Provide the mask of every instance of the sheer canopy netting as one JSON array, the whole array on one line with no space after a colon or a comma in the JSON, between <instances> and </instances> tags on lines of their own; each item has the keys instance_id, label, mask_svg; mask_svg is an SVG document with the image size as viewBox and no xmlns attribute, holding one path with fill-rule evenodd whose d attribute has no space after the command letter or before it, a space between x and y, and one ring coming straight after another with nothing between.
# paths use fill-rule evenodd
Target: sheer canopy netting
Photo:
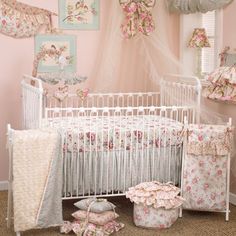
<instances>
[{"instance_id":1,"label":"sheer canopy netting","mask_svg":"<svg viewBox=\"0 0 236 236\"><path fill-rule=\"evenodd\" d=\"M90 78L92 82L91 90L95 92L123 92L158 91L161 79L164 74L177 73L181 73L183 66L174 52L174 48L179 44L173 40L178 38L178 24L174 21L178 21L175 15L170 14L165 0L157 0L155 5L152 10L152 14L155 24L156 29L148 36L139 33L134 37L130 39L125 39L121 31L121 25L124 19L125 15L119 3L119 0L104 0L107 8L102 20L101 31L101 35L98 54L96 57L96 61L95 65L92 69L92 74ZM220 124L224 124L228 121L228 117L216 112L210 111L211 106L205 105L202 100L201 106L197 108L201 123ZM169 95L175 104L179 104L179 96L171 93L171 91L167 89L161 92ZM187 100L187 103L191 106L195 105L196 101ZM235 169L236 164L231 166Z\"/></svg>"},{"instance_id":2,"label":"sheer canopy netting","mask_svg":"<svg viewBox=\"0 0 236 236\"><path fill-rule=\"evenodd\" d=\"M158 78L163 74L172 72L177 73L181 67L177 57L172 51L173 45L178 45L178 42L173 41L173 34L178 31L173 24L178 26L176 22L177 17L173 15L170 17L164 0L157 1L152 11L152 15L155 22L156 30L148 36L139 33L131 39L125 39L121 31L121 25L125 17L125 15L119 2L119 0L106 1L104 4L108 5L106 16L101 26L102 36L99 46L100 50L97 56L95 68L94 67L92 78L94 86L93 90L100 91L105 91L116 92L120 91L125 92L145 91L149 90L153 87L152 84L151 79L158 81Z\"/></svg>"},{"instance_id":3,"label":"sheer canopy netting","mask_svg":"<svg viewBox=\"0 0 236 236\"><path fill-rule=\"evenodd\" d=\"M92 91L99 92L129 92L152 91L157 91L159 88L161 77L166 74L181 74L183 66L174 52L174 48L178 46L178 42L173 42L178 38L179 30L173 27L179 26L173 21L179 21L174 15L169 13L167 4L165 0L156 1L156 3L152 10L152 15L155 22L155 30L149 36L139 33L134 37L130 39L126 39L122 33L121 29L121 25L124 19L125 15L118 0L111 0L113 1L104 0L108 6L105 17L101 26L101 31L102 35L100 41L99 48L99 52L96 58L96 63L93 69L93 73L90 79L93 80ZM218 113L209 110L209 107L202 104L199 112L202 123L222 124L226 122L228 118ZM168 88L161 92L171 97L172 103L177 105L181 103L179 94L173 94ZM185 102L192 106L196 104L196 100L189 100Z\"/></svg>"}]
</instances>

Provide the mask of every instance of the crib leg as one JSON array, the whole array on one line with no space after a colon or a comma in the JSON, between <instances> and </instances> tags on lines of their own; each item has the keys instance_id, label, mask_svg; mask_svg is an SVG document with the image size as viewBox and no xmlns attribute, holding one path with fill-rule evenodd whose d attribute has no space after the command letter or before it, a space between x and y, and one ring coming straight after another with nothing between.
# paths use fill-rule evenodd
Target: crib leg
<instances>
[{"instance_id":1,"label":"crib leg","mask_svg":"<svg viewBox=\"0 0 236 236\"><path fill-rule=\"evenodd\" d=\"M8 190L8 199L7 214L7 228L10 228L11 224L11 219L12 221L11 217L12 218L11 214L12 210L12 195L11 184L9 181Z\"/></svg>"},{"instance_id":2,"label":"crib leg","mask_svg":"<svg viewBox=\"0 0 236 236\"><path fill-rule=\"evenodd\" d=\"M230 185L230 155L229 153L227 160L227 175L226 188L226 192L227 190L226 195L226 219L224 220L229 221L229 211L230 213L229 208L229 193L230 189L229 191Z\"/></svg>"},{"instance_id":3,"label":"crib leg","mask_svg":"<svg viewBox=\"0 0 236 236\"><path fill-rule=\"evenodd\" d=\"M12 213L13 197L12 184L13 180L12 165L12 154L11 137L10 131L11 129L9 124L8 126L8 142L9 160L9 164L8 183L8 195L7 212L7 227L10 228L12 219Z\"/></svg>"},{"instance_id":4,"label":"crib leg","mask_svg":"<svg viewBox=\"0 0 236 236\"><path fill-rule=\"evenodd\" d=\"M182 218L182 213L183 211L182 206L179 210L179 217Z\"/></svg>"}]
</instances>

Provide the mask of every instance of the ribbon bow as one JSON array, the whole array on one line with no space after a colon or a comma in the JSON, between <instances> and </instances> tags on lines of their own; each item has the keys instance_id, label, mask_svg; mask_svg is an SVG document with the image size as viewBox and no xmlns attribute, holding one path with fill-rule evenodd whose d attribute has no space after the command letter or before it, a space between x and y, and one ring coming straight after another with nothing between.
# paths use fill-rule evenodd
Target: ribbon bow
<instances>
[{"instance_id":1,"label":"ribbon bow","mask_svg":"<svg viewBox=\"0 0 236 236\"><path fill-rule=\"evenodd\" d=\"M152 32L155 30L155 24L152 15L151 11L155 5L156 1L157 0L119 0L124 12L126 16L121 26L121 29L123 34L125 38L130 38L134 37L138 32L144 33L143 34L148 36Z\"/></svg>"}]
</instances>

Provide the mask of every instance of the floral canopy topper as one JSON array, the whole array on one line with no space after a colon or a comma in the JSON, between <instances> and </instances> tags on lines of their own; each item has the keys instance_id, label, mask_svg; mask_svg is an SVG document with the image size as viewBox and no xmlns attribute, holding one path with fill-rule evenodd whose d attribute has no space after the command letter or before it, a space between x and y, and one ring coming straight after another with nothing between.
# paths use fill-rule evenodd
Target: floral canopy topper
<instances>
[{"instance_id":1,"label":"floral canopy topper","mask_svg":"<svg viewBox=\"0 0 236 236\"><path fill-rule=\"evenodd\" d=\"M121 29L123 34L125 38L131 38L133 37L139 32L143 34L148 36L152 32L155 30L155 24L152 15L151 11L155 5L156 1L157 0L119 0L121 6L126 16L121 26Z\"/></svg>"}]
</instances>

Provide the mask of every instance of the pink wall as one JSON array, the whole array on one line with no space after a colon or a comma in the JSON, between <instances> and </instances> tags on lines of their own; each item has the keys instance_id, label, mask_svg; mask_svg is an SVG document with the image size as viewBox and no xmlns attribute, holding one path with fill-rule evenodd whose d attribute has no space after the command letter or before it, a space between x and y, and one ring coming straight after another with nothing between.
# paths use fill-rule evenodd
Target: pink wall
<instances>
[{"instance_id":1,"label":"pink wall","mask_svg":"<svg viewBox=\"0 0 236 236\"><path fill-rule=\"evenodd\" d=\"M223 32L224 35L223 40L223 46L229 46L236 49L236 32L235 28L236 18L236 1L234 0L231 4L224 9L224 13Z\"/></svg>"},{"instance_id":2,"label":"pink wall","mask_svg":"<svg viewBox=\"0 0 236 236\"><path fill-rule=\"evenodd\" d=\"M232 49L236 49L236 32L235 28L236 18L236 1L234 0L231 4L224 9L223 36L223 47L228 46L232 47L230 48ZM234 126L236 127L236 109L235 105L225 104L215 104L215 106L217 106L218 111L222 114L232 117ZM234 149L234 154L231 160L232 160L232 165L231 174L232 172L231 181L231 193L232 191L235 195L236 193L236 154ZM234 136L234 146L236 149L236 131L235 129Z\"/></svg>"},{"instance_id":3,"label":"pink wall","mask_svg":"<svg viewBox=\"0 0 236 236\"><path fill-rule=\"evenodd\" d=\"M14 39L1 34L0 35L0 181L7 180L8 163L6 147L6 126L8 122L16 129L21 128L21 91L20 84L23 74L31 74L34 55L34 38L24 39ZM85 75L89 77L94 61L99 41L100 31L66 31L67 34L77 35L77 50L78 60L77 70L81 75ZM58 12L58 1L53 1L43 0L39 1L33 0L20 0L23 2L40 7L48 9L54 12ZM103 0L101 2L101 20L104 24L105 11L106 7ZM55 17L54 22L57 26L57 17Z\"/></svg>"},{"instance_id":4,"label":"pink wall","mask_svg":"<svg viewBox=\"0 0 236 236\"><path fill-rule=\"evenodd\" d=\"M8 157L6 149L6 127L7 123L11 124L13 128L17 129L21 128L21 91L20 84L23 74L31 74L33 60L34 58L34 38L26 39L14 39L0 34L0 181L7 180L8 164ZM106 10L109 0L100 0L101 4L101 26L99 31L65 31L65 33L70 34L77 35L77 56L78 58L77 71L82 75L90 76L99 45L99 39L101 35L101 31L106 23L107 12ZM178 36L179 32L179 17L174 15L170 17L173 25L173 30L168 26L168 33L174 39L169 43L177 56L178 54L179 46L179 40ZM48 9L55 12L58 12L58 0L53 1L43 0L39 1L33 0L20 0L23 2L40 7ZM88 80L88 86L94 81ZM55 26L57 26L57 19L55 16Z\"/></svg>"}]
</instances>

